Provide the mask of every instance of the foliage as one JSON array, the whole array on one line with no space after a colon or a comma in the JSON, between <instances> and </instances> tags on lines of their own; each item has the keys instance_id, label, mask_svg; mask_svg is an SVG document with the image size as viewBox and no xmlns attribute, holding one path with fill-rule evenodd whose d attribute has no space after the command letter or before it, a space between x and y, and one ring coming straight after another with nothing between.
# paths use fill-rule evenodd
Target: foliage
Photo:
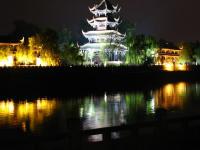
<instances>
[{"instance_id":1,"label":"foliage","mask_svg":"<svg viewBox=\"0 0 200 150\"><path fill-rule=\"evenodd\" d=\"M76 46L75 42L74 44L74 39L71 32L68 28L63 28L58 34L58 46L60 57L62 62L60 63L67 65L79 65L83 63L83 57L80 53L80 50L78 46Z\"/></svg>"},{"instance_id":2,"label":"foliage","mask_svg":"<svg viewBox=\"0 0 200 150\"><path fill-rule=\"evenodd\" d=\"M200 47L198 47L194 49L194 56L196 63L196 64L200 64Z\"/></svg>"},{"instance_id":3,"label":"foliage","mask_svg":"<svg viewBox=\"0 0 200 150\"><path fill-rule=\"evenodd\" d=\"M144 61L144 63L149 64L155 63L155 58L158 48L158 44L155 38L151 36L146 36L145 41L145 57L146 57Z\"/></svg>"},{"instance_id":4,"label":"foliage","mask_svg":"<svg viewBox=\"0 0 200 150\"><path fill-rule=\"evenodd\" d=\"M196 43L191 43L191 47L193 55L192 55L195 63L198 64L200 64L200 42L198 41L194 42Z\"/></svg>"},{"instance_id":5,"label":"foliage","mask_svg":"<svg viewBox=\"0 0 200 150\"><path fill-rule=\"evenodd\" d=\"M101 51L100 49L100 54L99 55L100 59L102 62L102 64L103 62L105 66L106 65L108 60L109 60L109 57L106 51L105 52L106 47L102 47ZM113 50L113 47L110 49Z\"/></svg>"},{"instance_id":6,"label":"foliage","mask_svg":"<svg viewBox=\"0 0 200 150\"><path fill-rule=\"evenodd\" d=\"M16 59L16 63L20 65L33 65L36 60L36 57L34 56L34 52L30 49L24 46L25 45L21 45L17 47L17 50L15 55Z\"/></svg>"},{"instance_id":7,"label":"foliage","mask_svg":"<svg viewBox=\"0 0 200 150\"><path fill-rule=\"evenodd\" d=\"M185 43L180 44L182 45L178 47L182 47L182 49L180 57L179 62L184 64L187 63L191 63L193 60L193 54L192 49L191 45L192 47L191 43L183 42Z\"/></svg>"},{"instance_id":8,"label":"foliage","mask_svg":"<svg viewBox=\"0 0 200 150\"><path fill-rule=\"evenodd\" d=\"M137 54L135 46L135 37L133 31L133 27L131 28L127 28L126 34L127 33L125 41L126 45L128 49L128 51L126 55L126 63L129 64L137 64Z\"/></svg>"},{"instance_id":9,"label":"foliage","mask_svg":"<svg viewBox=\"0 0 200 150\"><path fill-rule=\"evenodd\" d=\"M70 30L66 28L64 28L59 32L58 33L58 45L61 52L63 50L65 45L69 45L73 44L73 39L72 34Z\"/></svg>"},{"instance_id":10,"label":"foliage","mask_svg":"<svg viewBox=\"0 0 200 150\"><path fill-rule=\"evenodd\" d=\"M48 65L55 66L60 64L59 53L57 45L57 41L56 33L50 30L46 30L45 32L37 34L36 35L29 38L29 43L28 47L31 52L36 56L34 57L40 57L42 62L46 63L46 65Z\"/></svg>"},{"instance_id":11,"label":"foliage","mask_svg":"<svg viewBox=\"0 0 200 150\"><path fill-rule=\"evenodd\" d=\"M122 29L124 29L126 33L126 37L125 42L128 49L128 51L126 55L126 63L129 64L137 65L148 64L154 63L154 58L157 51L158 45L154 37L150 36L146 36L142 34L140 35L135 35L135 25L134 25L129 22L125 22Z\"/></svg>"},{"instance_id":12,"label":"foliage","mask_svg":"<svg viewBox=\"0 0 200 150\"><path fill-rule=\"evenodd\" d=\"M83 57L84 56L80 55L80 50L77 46L71 45L66 45L68 44L64 45L64 49L61 51L61 55L62 63L68 65L79 65L83 63Z\"/></svg>"},{"instance_id":13,"label":"foliage","mask_svg":"<svg viewBox=\"0 0 200 150\"><path fill-rule=\"evenodd\" d=\"M139 35L133 36L133 35L131 36L127 36L126 40L126 44L128 48L128 50L126 58L127 63L130 64L138 65L145 64L149 64L154 63L154 61L155 55L157 51L158 45L156 41L152 36Z\"/></svg>"}]
</instances>

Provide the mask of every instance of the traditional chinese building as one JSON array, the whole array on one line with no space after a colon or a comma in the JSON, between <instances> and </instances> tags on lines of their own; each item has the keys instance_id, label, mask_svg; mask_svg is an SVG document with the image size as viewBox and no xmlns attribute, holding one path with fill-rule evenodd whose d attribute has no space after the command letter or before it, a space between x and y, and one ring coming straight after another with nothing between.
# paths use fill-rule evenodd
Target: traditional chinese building
<instances>
[{"instance_id":1,"label":"traditional chinese building","mask_svg":"<svg viewBox=\"0 0 200 150\"><path fill-rule=\"evenodd\" d=\"M166 44L165 46L161 46L159 50L158 51L158 58L157 62L160 64L173 63L179 62L178 61L181 53L181 49L179 49L179 48L172 45Z\"/></svg>"},{"instance_id":2,"label":"traditional chinese building","mask_svg":"<svg viewBox=\"0 0 200 150\"><path fill-rule=\"evenodd\" d=\"M3 49L4 49L2 52L1 50L0 61L0 66L13 66L15 65L15 61L16 47L20 45L21 44L23 43L16 41L14 41L8 42L4 40L3 39L1 43L0 41L0 50ZM7 47L10 50L5 50Z\"/></svg>"},{"instance_id":3,"label":"traditional chinese building","mask_svg":"<svg viewBox=\"0 0 200 150\"><path fill-rule=\"evenodd\" d=\"M38 48L34 48L32 51L33 55L30 59L30 55L28 58L28 50L26 53L20 52L18 52L17 47L18 47L24 44L24 38L21 38L23 39L16 41L18 40L10 40L10 42L3 40L0 43L0 67L4 67L19 66L41 66L40 49Z\"/></svg>"},{"instance_id":4,"label":"traditional chinese building","mask_svg":"<svg viewBox=\"0 0 200 150\"><path fill-rule=\"evenodd\" d=\"M120 8L117 6L112 5L108 0L102 0L102 2L98 5L94 5L94 7L88 9L90 10L90 11L93 15L93 19L89 20L87 20L88 24L94 29L92 31L82 32L85 38L87 38L89 42L84 45L83 44L80 48L85 58L86 63L91 64L103 64L108 63L115 64L115 63L119 64L124 62L125 60L125 54L127 50L126 46L123 45L123 40L125 37L125 35L118 32L117 28L121 22L120 18L117 18L117 14L120 12Z\"/></svg>"},{"instance_id":5,"label":"traditional chinese building","mask_svg":"<svg viewBox=\"0 0 200 150\"><path fill-rule=\"evenodd\" d=\"M166 42L167 43L160 43L160 47L158 51L158 55L156 59L156 63L160 65L163 65L164 66L164 70L174 71L175 70L185 70L186 68L185 69L185 64L180 64L180 62L179 62L182 50L182 49L179 48L174 45L174 44Z\"/></svg>"}]
</instances>

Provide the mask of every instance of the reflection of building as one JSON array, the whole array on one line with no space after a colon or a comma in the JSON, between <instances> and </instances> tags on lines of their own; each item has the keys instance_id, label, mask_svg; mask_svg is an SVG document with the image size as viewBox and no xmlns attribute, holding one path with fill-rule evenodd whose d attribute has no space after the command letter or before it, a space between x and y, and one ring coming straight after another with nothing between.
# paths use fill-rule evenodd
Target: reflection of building
<instances>
[{"instance_id":1,"label":"reflection of building","mask_svg":"<svg viewBox=\"0 0 200 150\"><path fill-rule=\"evenodd\" d=\"M156 108L162 108L169 109L178 108L182 108L183 106L183 100L184 96L186 93L186 83L182 83L182 82L180 83L172 84L168 84L158 90L156 90L154 95Z\"/></svg>"},{"instance_id":2,"label":"reflection of building","mask_svg":"<svg viewBox=\"0 0 200 150\"><path fill-rule=\"evenodd\" d=\"M124 95L118 94L108 94L108 96L105 92L104 96L100 97L95 97L87 98L84 100L84 104L80 110L80 117L84 117L83 128L85 129L100 128L108 126L114 126L122 124L126 122L125 116L127 113L127 106L126 104Z\"/></svg>"},{"instance_id":3,"label":"reflection of building","mask_svg":"<svg viewBox=\"0 0 200 150\"><path fill-rule=\"evenodd\" d=\"M117 31L117 28L120 23L120 19L119 18L115 18L116 14L121 10L117 7L119 6L114 6L107 0L102 0L102 1L99 5L95 5L93 8L89 8L90 12L94 15L93 19L89 20L87 20L90 25L94 29L93 31L83 32L83 34L89 41L90 42L80 47L83 54L84 54L86 62L89 63L94 64L92 63L100 64L104 63L107 61L111 63L120 63L124 61L125 59L125 53L127 49L122 43L122 41L125 37L126 36Z\"/></svg>"},{"instance_id":4,"label":"reflection of building","mask_svg":"<svg viewBox=\"0 0 200 150\"><path fill-rule=\"evenodd\" d=\"M53 100L43 99L38 99L38 100L31 102L14 102L14 100L6 101L0 101L0 126L16 126L21 127L23 131L27 131L27 130L29 127L31 131L37 130L35 129L39 126L37 125L44 123L45 119L53 114L58 105L54 99Z\"/></svg>"}]
</instances>

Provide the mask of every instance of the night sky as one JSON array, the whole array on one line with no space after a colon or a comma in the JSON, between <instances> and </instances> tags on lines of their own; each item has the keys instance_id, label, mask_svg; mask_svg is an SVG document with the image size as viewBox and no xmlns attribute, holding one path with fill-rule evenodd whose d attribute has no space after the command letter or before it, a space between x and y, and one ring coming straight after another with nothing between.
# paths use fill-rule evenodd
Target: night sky
<instances>
[{"instance_id":1,"label":"night sky","mask_svg":"<svg viewBox=\"0 0 200 150\"><path fill-rule=\"evenodd\" d=\"M115 4L119 4L122 8L120 15L122 19L127 19L131 22L136 23L136 32L139 33L149 34L157 37L158 38L162 38L173 41L179 41L183 40L187 41L196 40L200 40L200 0L117 0L109 0ZM1 18L0 27L0 34L7 34L13 30L13 20L24 20L31 23L44 27L52 27L56 29L62 28L63 26L67 26L75 32L79 32L80 21L92 18L92 15L89 13L88 6L92 6L96 3L98 3L102 0L1 0L1 5L0 14Z\"/></svg>"}]
</instances>

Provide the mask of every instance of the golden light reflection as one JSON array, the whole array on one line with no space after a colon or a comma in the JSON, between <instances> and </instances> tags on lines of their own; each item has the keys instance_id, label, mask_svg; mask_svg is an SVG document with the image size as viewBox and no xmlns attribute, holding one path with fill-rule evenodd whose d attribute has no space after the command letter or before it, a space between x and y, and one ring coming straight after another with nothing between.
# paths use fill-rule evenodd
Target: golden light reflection
<instances>
[{"instance_id":1,"label":"golden light reflection","mask_svg":"<svg viewBox=\"0 0 200 150\"><path fill-rule=\"evenodd\" d=\"M13 114L14 112L14 102L12 101L2 101L4 102L0 102L0 114Z\"/></svg>"},{"instance_id":2,"label":"golden light reflection","mask_svg":"<svg viewBox=\"0 0 200 150\"><path fill-rule=\"evenodd\" d=\"M186 83L182 82L178 83L172 84L168 84L161 88L155 91L155 96L154 94L155 100L156 109L157 108L164 108L166 109L181 108L179 109L183 108L184 96L186 93Z\"/></svg>"},{"instance_id":3,"label":"golden light reflection","mask_svg":"<svg viewBox=\"0 0 200 150\"><path fill-rule=\"evenodd\" d=\"M56 100L40 99L39 99L32 102L26 102L28 101L20 102L16 102L16 104L13 100L9 101L0 101L0 120L1 118L0 126L10 125L11 126L17 125L21 127L23 131L27 131L29 130L34 131L38 125L44 122L45 118L53 114L54 110L56 109L58 105L57 106ZM9 120L7 119L5 118L9 118Z\"/></svg>"},{"instance_id":4,"label":"golden light reflection","mask_svg":"<svg viewBox=\"0 0 200 150\"><path fill-rule=\"evenodd\" d=\"M177 94L181 96L185 94L186 94L186 83L184 82L179 82L181 83L177 83L175 86Z\"/></svg>"}]
</instances>

